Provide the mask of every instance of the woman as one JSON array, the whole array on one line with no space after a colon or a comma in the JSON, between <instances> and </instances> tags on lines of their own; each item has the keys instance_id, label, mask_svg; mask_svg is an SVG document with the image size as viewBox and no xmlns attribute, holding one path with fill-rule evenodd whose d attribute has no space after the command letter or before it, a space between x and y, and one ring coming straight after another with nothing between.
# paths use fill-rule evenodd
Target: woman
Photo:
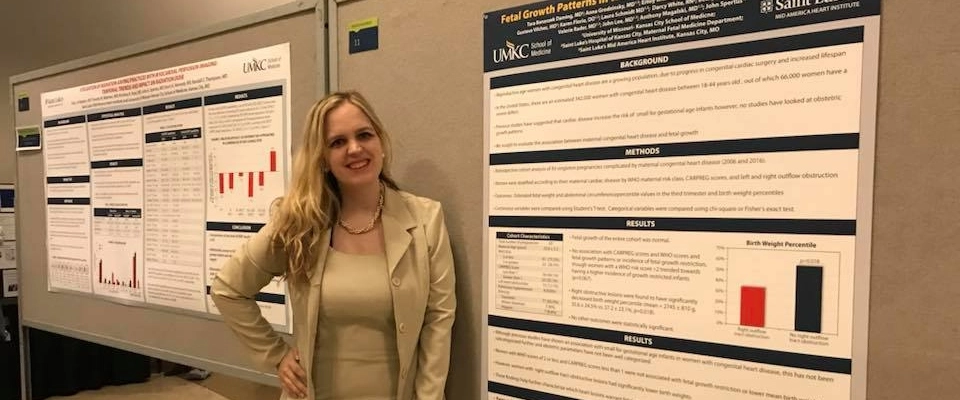
<instances>
[{"instance_id":1,"label":"woman","mask_svg":"<svg viewBox=\"0 0 960 400\"><path fill-rule=\"evenodd\" d=\"M226 321L263 368L276 369L286 398L431 400L444 398L455 303L453 259L440 203L400 191L388 172L391 155L390 139L369 104L355 91L330 94L311 109L303 141L296 159L292 187L275 208L270 222L223 265L212 286L212 297ZM263 318L253 298L274 276L282 276L288 281L289 301L293 310L295 347L287 345Z\"/></svg>"}]
</instances>

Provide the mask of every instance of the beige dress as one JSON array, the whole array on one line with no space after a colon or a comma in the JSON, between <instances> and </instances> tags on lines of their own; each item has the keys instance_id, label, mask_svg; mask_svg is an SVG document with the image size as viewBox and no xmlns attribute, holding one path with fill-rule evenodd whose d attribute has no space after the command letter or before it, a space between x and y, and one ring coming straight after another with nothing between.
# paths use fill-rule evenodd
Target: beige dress
<instances>
[{"instance_id":1,"label":"beige dress","mask_svg":"<svg viewBox=\"0 0 960 400\"><path fill-rule=\"evenodd\" d=\"M316 400L396 400L399 365L394 314L385 255L362 255L343 253L330 248L327 255L323 274L313 374Z\"/></svg>"}]
</instances>

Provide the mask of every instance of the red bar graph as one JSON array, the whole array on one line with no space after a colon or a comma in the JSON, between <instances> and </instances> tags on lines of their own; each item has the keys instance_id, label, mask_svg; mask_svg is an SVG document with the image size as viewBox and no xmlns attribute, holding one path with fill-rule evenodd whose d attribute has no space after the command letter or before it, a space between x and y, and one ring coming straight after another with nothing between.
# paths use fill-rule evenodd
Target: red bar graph
<instances>
[{"instance_id":1,"label":"red bar graph","mask_svg":"<svg viewBox=\"0 0 960 400\"><path fill-rule=\"evenodd\" d=\"M766 287L748 286L741 286L740 317L740 324L744 326L761 327L765 327L765 311Z\"/></svg>"},{"instance_id":2,"label":"red bar graph","mask_svg":"<svg viewBox=\"0 0 960 400\"><path fill-rule=\"evenodd\" d=\"M247 181L246 194L248 198L253 198L255 193L254 188L257 187L263 188L266 184L266 177L265 172L277 172L277 154L275 150L269 151L269 171L226 172L218 172L219 193L224 194L229 191L231 192L235 189L234 180L234 175L242 179L246 176ZM242 180L239 185L243 185Z\"/></svg>"},{"instance_id":3,"label":"red bar graph","mask_svg":"<svg viewBox=\"0 0 960 400\"><path fill-rule=\"evenodd\" d=\"M98 282L102 284L108 284L118 286L133 288L139 288L141 283L137 279L137 256L135 252L132 259L132 278L125 282L120 281L115 275L115 274L111 272L109 280L104 280L103 275L103 261L102 259L98 261Z\"/></svg>"}]
</instances>

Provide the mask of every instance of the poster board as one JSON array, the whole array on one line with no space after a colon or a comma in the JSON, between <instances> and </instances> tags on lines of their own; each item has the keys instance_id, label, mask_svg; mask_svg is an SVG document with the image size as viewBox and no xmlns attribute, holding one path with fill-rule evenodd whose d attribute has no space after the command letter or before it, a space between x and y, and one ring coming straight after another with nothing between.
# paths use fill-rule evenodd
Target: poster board
<instances>
[{"instance_id":1,"label":"poster board","mask_svg":"<svg viewBox=\"0 0 960 400\"><path fill-rule=\"evenodd\" d=\"M523 393L573 397L622 396L630 398L752 398L865 399L869 300L870 260L880 1L839 2L818 6L795 3L599 1L565 3L541 2L490 12L485 17L486 249L488 388L491 394L517 396ZM539 360L533 370L524 367L523 360Z\"/></svg>"},{"instance_id":2,"label":"poster board","mask_svg":"<svg viewBox=\"0 0 960 400\"><path fill-rule=\"evenodd\" d=\"M51 125L43 130L66 130L67 139L52 148L69 146L71 141L94 137L88 134L70 134L69 127L83 118L84 131L101 133L100 139L76 147L87 152L88 168L117 176L139 167L141 177L149 176L149 165L161 165L155 157L177 156L166 150L150 151L151 144L187 143L217 133L216 115L232 114L223 108L241 108L248 105L265 107L264 101L274 103L268 126L256 129L275 132L280 126L287 136L265 148L260 165L241 180L238 169L228 166L207 172L197 188L214 189L203 198L223 195L216 186L221 172L229 185L229 174L236 173L235 191L241 197L256 197L273 178L269 172L281 175L295 146L292 132L300 132L306 111L326 90L323 27L323 3L295 2L230 21L13 77L11 83L15 92L46 100L45 106L16 114L16 125ZM60 151L57 159L49 159L51 136L46 136L43 151L17 154L18 257L22 325L276 385L276 381L253 367L235 337L216 316L211 316L205 299L192 294L195 308L146 300L145 278L142 253L122 259L132 273L122 277L120 270L105 268L101 276L98 263L71 254L61 259L77 259L77 265L61 266L62 275L49 278L52 269L50 205L105 202L82 212L89 220L66 230L80 232L94 232L96 216L108 218L107 225L132 222L149 214L145 195L129 189L149 186L127 178L100 180L102 192L97 195L97 173L48 173L51 166L70 167L69 152ZM220 77L269 72L278 57L283 77L247 80L236 78L230 84L218 86ZM151 127L146 131L134 129L146 138L155 137L161 140L124 143L117 131L125 126ZM204 220L203 225L221 223L256 230L255 222L236 217ZM209 167L209 153L201 149L202 155L178 154L187 161L199 158ZM153 193L164 196L190 187L186 181L181 188L169 186ZM79 255L87 252L70 242L60 242L56 249L74 248ZM95 284L114 284L119 290L94 292ZM123 244L123 239L106 237L100 245ZM156 87L165 89L161 94L135 96ZM191 89L177 86L179 82L209 86ZM201 114L191 107L199 98L203 103ZM219 131L230 131L225 126L237 121L223 120ZM51 191L51 180L66 187ZM221 159L229 158L234 148L220 153ZM130 233L130 227L106 231ZM212 230L199 227L208 239ZM282 332L290 324L274 324ZM266 293L262 300L277 300ZM173 242L164 251L175 251ZM73 169L85 163L73 162Z\"/></svg>"},{"instance_id":3,"label":"poster board","mask_svg":"<svg viewBox=\"0 0 960 400\"><path fill-rule=\"evenodd\" d=\"M19 290L18 274L16 260L16 235L15 212L15 185L9 184L0 184L0 275L0 287L2 287L0 298L14 298L18 296Z\"/></svg>"},{"instance_id":4,"label":"poster board","mask_svg":"<svg viewBox=\"0 0 960 400\"><path fill-rule=\"evenodd\" d=\"M942 282L960 279L960 257L951 244L960 221L960 189L953 174L955 159L949 149L959 144L952 128L960 124L960 82L953 78L953 65L960 63L954 20L941 4L882 0L875 179L870 284L870 290L869 332L863 344L867 346L867 399L937 398L960 391L954 341L955 327L960 325L960 315L953 307L958 290ZM385 0L331 2L331 36L336 35L337 62L331 65L331 87L360 90L370 98L398 145L393 173L403 188L438 199L444 204L457 266L458 312L454 330L453 357L447 391L448 398L478 398L481 392L482 304L483 210L483 57L482 18L485 13L532 3L528 1L419 0L399 8ZM350 55L346 38L350 23L378 16L380 40L379 49Z\"/></svg>"}]
</instances>

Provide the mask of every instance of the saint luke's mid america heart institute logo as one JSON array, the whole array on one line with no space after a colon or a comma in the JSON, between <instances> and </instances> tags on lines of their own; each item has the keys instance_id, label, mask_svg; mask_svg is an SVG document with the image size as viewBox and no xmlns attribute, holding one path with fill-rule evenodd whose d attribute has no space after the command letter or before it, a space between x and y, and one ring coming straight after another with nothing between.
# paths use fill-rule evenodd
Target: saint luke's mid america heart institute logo
<instances>
[{"instance_id":1,"label":"saint luke's mid america heart institute logo","mask_svg":"<svg viewBox=\"0 0 960 400\"><path fill-rule=\"evenodd\" d=\"M774 0L761 0L760 3L760 9L761 13L769 13L773 11L774 9Z\"/></svg>"}]
</instances>

